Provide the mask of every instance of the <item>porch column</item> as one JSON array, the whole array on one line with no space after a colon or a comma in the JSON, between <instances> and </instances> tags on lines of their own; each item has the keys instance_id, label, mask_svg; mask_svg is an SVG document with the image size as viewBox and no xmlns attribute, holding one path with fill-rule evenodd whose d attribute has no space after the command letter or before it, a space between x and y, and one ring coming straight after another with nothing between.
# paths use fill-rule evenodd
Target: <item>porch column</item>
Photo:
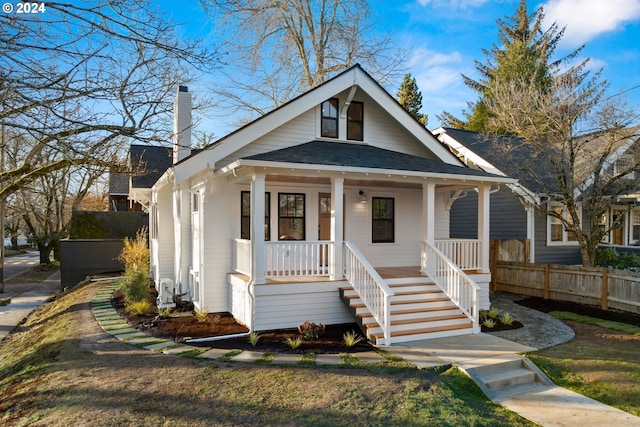
<instances>
[{"instance_id":1,"label":"porch column","mask_svg":"<svg viewBox=\"0 0 640 427\"><path fill-rule=\"evenodd\" d=\"M432 244L435 244L435 183L431 182L422 183L423 192L422 199L422 222L423 240L427 241Z\"/></svg>"},{"instance_id":2,"label":"porch column","mask_svg":"<svg viewBox=\"0 0 640 427\"><path fill-rule=\"evenodd\" d=\"M256 174L252 176L251 187L251 230L250 234L251 244L251 276L255 284L265 284L265 232L264 228L265 216L265 174Z\"/></svg>"},{"instance_id":3,"label":"porch column","mask_svg":"<svg viewBox=\"0 0 640 427\"><path fill-rule=\"evenodd\" d=\"M478 189L478 239L480 243L479 256L479 262L482 272L489 272L489 248L490 244L489 240L490 236L490 190L491 186L487 184L479 184Z\"/></svg>"},{"instance_id":4,"label":"porch column","mask_svg":"<svg viewBox=\"0 0 640 427\"><path fill-rule=\"evenodd\" d=\"M331 229L330 240L334 243L333 252L333 256L330 260L333 266L330 266L331 280L340 280L343 276L343 237L344 199L343 195L344 177L332 177L331 201L332 205L331 214Z\"/></svg>"}]
</instances>

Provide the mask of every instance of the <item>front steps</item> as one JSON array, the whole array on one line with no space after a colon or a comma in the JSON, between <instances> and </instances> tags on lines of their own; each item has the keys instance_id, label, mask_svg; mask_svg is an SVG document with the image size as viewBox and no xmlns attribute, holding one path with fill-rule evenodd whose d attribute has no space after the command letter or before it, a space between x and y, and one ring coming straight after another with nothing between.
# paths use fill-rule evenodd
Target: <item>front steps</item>
<instances>
[{"instance_id":1,"label":"front steps","mask_svg":"<svg viewBox=\"0 0 640 427\"><path fill-rule=\"evenodd\" d=\"M391 343L398 343L433 338L469 334L473 332L472 323L437 286L424 277L406 279L388 279L387 284L394 290L395 294L391 299ZM343 302L353 314L368 339L377 345L385 344L382 330L362 301L352 288L340 288L340 294Z\"/></svg>"},{"instance_id":2,"label":"front steps","mask_svg":"<svg viewBox=\"0 0 640 427\"><path fill-rule=\"evenodd\" d=\"M513 355L494 359L489 359L482 361L476 361L475 366L471 367L461 367L478 385L487 396L487 397L496 402L521 394L547 389L553 386L551 380L530 361L526 358Z\"/></svg>"}]
</instances>

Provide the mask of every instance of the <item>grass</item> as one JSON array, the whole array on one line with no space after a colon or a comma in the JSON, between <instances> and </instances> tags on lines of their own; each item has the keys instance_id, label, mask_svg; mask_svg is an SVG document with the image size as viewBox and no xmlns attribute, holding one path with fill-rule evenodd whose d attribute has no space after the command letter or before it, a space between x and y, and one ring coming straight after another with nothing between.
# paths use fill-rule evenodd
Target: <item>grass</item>
<instances>
[{"instance_id":1,"label":"grass","mask_svg":"<svg viewBox=\"0 0 640 427\"><path fill-rule=\"evenodd\" d=\"M455 368L446 367L436 370L409 369L405 362L391 361L398 369L370 367L362 370L355 360L352 367L322 368L233 363L188 357L168 356L147 352L111 339L95 341L92 337L100 332L87 304L101 285L94 283L75 288L49 304L35 311L16 333L10 334L0 347L0 425L61 426L95 424L98 419L102 425L161 425L184 426L233 425L431 425L528 426L532 424L513 413L487 400L474 383ZM266 353L261 363L267 363L273 355Z\"/></svg>"},{"instance_id":2,"label":"grass","mask_svg":"<svg viewBox=\"0 0 640 427\"><path fill-rule=\"evenodd\" d=\"M587 326L575 326L576 338L568 343L530 354L529 358L539 367L558 385L640 417L640 359L638 351L640 344L639 328L631 325L563 312L552 312L554 316L566 321L579 323Z\"/></svg>"}]
</instances>

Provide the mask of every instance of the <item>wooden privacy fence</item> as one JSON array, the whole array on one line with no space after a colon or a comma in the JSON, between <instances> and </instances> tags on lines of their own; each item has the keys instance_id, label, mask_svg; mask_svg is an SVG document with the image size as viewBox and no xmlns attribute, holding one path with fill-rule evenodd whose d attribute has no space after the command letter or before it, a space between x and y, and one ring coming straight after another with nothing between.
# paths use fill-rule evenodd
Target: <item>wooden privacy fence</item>
<instances>
[{"instance_id":1,"label":"wooden privacy fence","mask_svg":"<svg viewBox=\"0 0 640 427\"><path fill-rule=\"evenodd\" d=\"M598 306L605 310L612 309L640 314L640 274L623 270L591 267L497 261L494 266L492 277L492 290L501 291L559 301L565 301Z\"/></svg>"}]
</instances>

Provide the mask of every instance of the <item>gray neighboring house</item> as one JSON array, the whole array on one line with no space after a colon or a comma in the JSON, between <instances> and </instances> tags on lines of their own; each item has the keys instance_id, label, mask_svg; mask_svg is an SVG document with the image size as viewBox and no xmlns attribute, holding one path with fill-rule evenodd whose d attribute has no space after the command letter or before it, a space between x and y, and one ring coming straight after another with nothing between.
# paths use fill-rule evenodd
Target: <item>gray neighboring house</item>
<instances>
[{"instance_id":1,"label":"gray neighboring house","mask_svg":"<svg viewBox=\"0 0 640 427\"><path fill-rule=\"evenodd\" d=\"M538 164L538 177L546 172L550 180L543 186L527 178L518 168L517 164L524 165L527 159L534 158L535 154L528 151L529 146L516 137L502 135L489 138L484 133L443 127L433 131L434 135L466 164L485 171L509 176L519 180L518 184L508 184L491 194L490 238L500 240L530 240L530 262L562 264L581 264L582 259L578 245L564 229L559 221L536 210L532 203L546 199L543 189L554 188L555 179L551 170L545 171L545 163ZM616 202L600 220L603 226L610 227L613 221L620 220L620 227L615 228L602 240L602 245L610 246L619 251L637 252L640 244L640 194L635 193L618 196ZM450 224L453 238L474 238L477 232L474 211L470 207L476 204L477 194L469 192L457 195L457 200L451 205ZM639 148L636 129L630 129L629 137L620 141L613 153L605 163L603 174L612 177L636 165ZM504 161L491 142L496 137L519 149L512 151L509 163ZM628 179L638 179L631 173ZM562 205L554 208L562 212ZM587 185L591 178L587 177Z\"/></svg>"},{"instance_id":2,"label":"gray neighboring house","mask_svg":"<svg viewBox=\"0 0 640 427\"><path fill-rule=\"evenodd\" d=\"M490 238L497 240L530 240L530 257L529 262L563 264L581 264L582 260L579 247L576 242L571 241L566 232L554 233L550 231L553 226L551 218L536 210L532 202L544 196L540 187L537 183L527 180L509 161L507 165L500 160L501 155L492 149L492 142L480 132L441 127L433 131L434 135L468 165L485 171L504 175L519 179L519 183L503 185L498 189L494 189L490 197ZM455 199L450 208L450 229L454 238L475 238L477 231L475 213L470 207L477 203L477 192L467 192L454 195ZM501 134L500 138L517 146L518 138ZM529 156L526 145L520 145L519 156Z\"/></svg>"}]
</instances>

